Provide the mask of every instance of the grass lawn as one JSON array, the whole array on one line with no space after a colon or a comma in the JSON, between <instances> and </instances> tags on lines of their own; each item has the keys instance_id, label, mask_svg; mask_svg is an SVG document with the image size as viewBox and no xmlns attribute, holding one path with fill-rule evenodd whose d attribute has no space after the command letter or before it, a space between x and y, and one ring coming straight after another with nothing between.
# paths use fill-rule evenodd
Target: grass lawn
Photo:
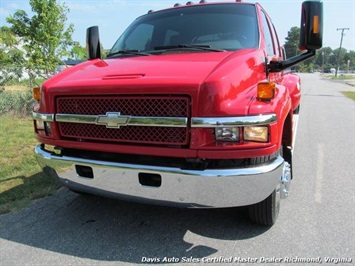
<instances>
[{"instance_id":1,"label":"grass lawn","mask_svg":"<svg viewBox=\"0 0 355 266\"><path fill-rule=\"evenodd\" d=\"M355 79L355 75L338 75L337 77L333 76L332 78L331 76L331 79L336 80L342 80Z\"/></svg>"},{"instance_id":2,"label":"grass lawn","mask_svg":"<svg viewBox=\"0 0 355 266\"><path fill-rule=\"evenodd\" d=\"M28 205L34 199L44 197L51 194L60 187L57 183L43 174L34 156L34 147L37 142L33 133L33 123L31 118L19 118L8 115L0 115L0 180L0 214L18 210Z\"/></svg>"},{"instance_id":3,"label":"grass lawn","mask_svg":"<svg viewBox=\"0 0 355 266\"><path fill-rule=\"evenodd\" d=\"M349 98L353 99L354 101L355 99L355 92L353 91L346 91L342 92L342 93Z\"/></svg>"}]
</instances>

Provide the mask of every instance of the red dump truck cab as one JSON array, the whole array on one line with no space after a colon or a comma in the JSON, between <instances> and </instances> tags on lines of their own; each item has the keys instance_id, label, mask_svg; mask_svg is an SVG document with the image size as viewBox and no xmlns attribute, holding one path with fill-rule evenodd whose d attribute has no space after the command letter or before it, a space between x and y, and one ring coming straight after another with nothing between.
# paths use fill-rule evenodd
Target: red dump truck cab
<instances>
[{"instance_id":1,"label":"red dump truck cab","mask_svg":"<svg viewBox=\"0 0 355 266\"><path fill-rule=\"evenodd\" d=\"M36 95L37 102L33 112L35 135L40 143L35 149L36 156L45 173L57 179L70 190L134 201L197 208L248 206L250 219L256 223L272 226L279 212L280 198L287 198L292 177L292 152L301 94L301 83L299 77L287 71L289 67L314 55L316 49L321 48L322 34L322 3L317 1L306 1L302 7L300 47L305 53L291 58L286 58L271 20L263 8L258 4L234 2L226 3L206 3L202 0L199 4L176 5L171 8L148 13L136 19L119 38L105 59L101 59L98 27L90 27L87 32L88 60L58 74L44 83Z\"/></svg>"}]
</instances>

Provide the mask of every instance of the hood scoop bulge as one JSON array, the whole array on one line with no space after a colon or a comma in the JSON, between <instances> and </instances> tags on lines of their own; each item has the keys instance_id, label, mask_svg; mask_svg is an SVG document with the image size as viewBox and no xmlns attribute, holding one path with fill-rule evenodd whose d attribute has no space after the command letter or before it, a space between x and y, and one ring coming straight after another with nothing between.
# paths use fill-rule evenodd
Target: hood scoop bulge
<instances>
[{"instance_id":1,"label":"hood scoop bulge","mask_svg":"<svg viewBox=\"0 0 355 266\"><path fill-rule=\"evenodd\" d=\"M104 80L109 80L126 79L136 79L141 78L145 76L145 74L119 74L115 75L108 75L101 78Z\"/></svg>"}]
</instances>

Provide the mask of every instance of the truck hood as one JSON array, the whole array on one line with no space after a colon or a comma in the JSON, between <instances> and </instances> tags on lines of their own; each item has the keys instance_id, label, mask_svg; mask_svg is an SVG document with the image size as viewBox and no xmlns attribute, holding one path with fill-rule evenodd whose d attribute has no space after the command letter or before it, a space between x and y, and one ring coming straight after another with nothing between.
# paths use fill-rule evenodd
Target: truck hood
<instances>
[{"instance_id":1,"label":"truck hood","mask_svg":"<svg viewBox=\"0 0 355 266\"><path fill-rule=\"evenodd\" d=\"M142 84L146 85L153 84L157 86L170 84L198 85L203 83L213 72L226 62L238 58L251 52L251 50L241 50L236 52L208 52L158 55L146 56L125 57L102 60L94 60L85 62L60 73L51 80L49 87L78 87L97 86L102 87L125 84L133 84L137 85ZM245 59L239 59L243 62Z\"/></svg>"},{"instance_id":2,"label":"truck hood","mask_svg":"<svg viewBox=\"0 0 355 266\"><path fill-rule=\"evenodd\" d=\"M110 95L114 94L127 95L189 95L192 103L192 115L197 116L211 116L209 117L232 115L236 113L246 114L251 100L255 92L255 85L258 81L266 78L263 51L259 49L247 49L231 52L209 52L173 54L128 57L102 60L98 59L82 63L64 71L58 74L43 84L42 89L42 96L46 99L41 103L43 112L54 112L55 98L63 96L86 95L90 96L97 95Z\"/></svg>"}]
</instances>

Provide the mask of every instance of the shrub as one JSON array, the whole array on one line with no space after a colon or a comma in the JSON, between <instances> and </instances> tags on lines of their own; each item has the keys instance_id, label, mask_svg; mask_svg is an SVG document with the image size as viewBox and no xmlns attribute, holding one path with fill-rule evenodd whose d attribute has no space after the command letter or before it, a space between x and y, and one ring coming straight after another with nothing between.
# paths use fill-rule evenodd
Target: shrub
<instances>
[{"instance_id":1,"label":"shrub","mask_svg":"<svg viewBox=\"0 0 355 266\"><path fill-rule=\"evenodd\" d=\"M34 101L32 97L32 93L30 90L20 91L6 91L0 90L0 114L8 114L8 113L16 115L22 117L28 116L31 114Z\"/></svg>"}]
</instances>

